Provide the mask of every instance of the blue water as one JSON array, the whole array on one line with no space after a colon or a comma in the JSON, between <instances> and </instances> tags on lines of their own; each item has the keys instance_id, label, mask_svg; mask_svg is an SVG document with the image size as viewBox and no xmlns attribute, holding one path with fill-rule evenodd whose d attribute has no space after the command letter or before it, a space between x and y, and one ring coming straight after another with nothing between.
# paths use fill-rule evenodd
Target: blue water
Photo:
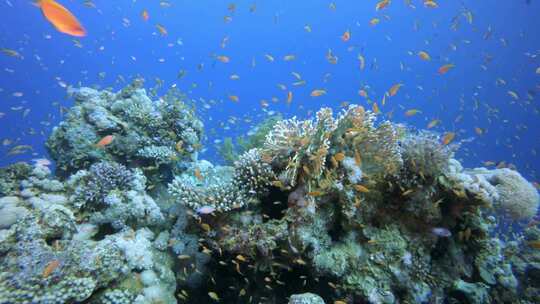
<instances>
[{"instance_id":1,"label":"blue water","mask_svg":"<svg viewBox=\"0 0 540 304\"><path fill-rule=\"evenodd\" d=\"M163 95L170 86L176 85L193 99L205 124L207 150L201 157L216 161L220 161L214 142L224 137L244 134L271 111L293 116L308 117L320 107L327 106L339 110L342 102L359 103L370 109L372 105L357 93L365 85L371 100L376 101L385 115L392 115L392 120L423 128L434 118L443 122L434 130L458 132L456 140L473 139L463 145L457 156L468 166L481 166L484 161L513 163L529 180L540 181L540 163L536 154L540 149L539 99L540 75L535 73L540 64L540 1L437 1L439 8L425 8L421 1L410 1L417 8L412 8L403 1L393 1L387 9L375 12L376 1L334 1L336 10L329 9L330 1L235 1L236 11L227 10L232 1L169 1L170 7L162 7L159 1L94 1L95 8L86 7L82 1L61 1L79 19L89 34L78 40L83 47L77 47L72 37L56 31L29 1L2 0L0 4L0 47L14 49L22 55L23 59L0 55L0 113L0 140L8 139L14 143L0 146L0 166L23 160L47 156L43 144L53 127L61 121L60 108L72 105L62 84L122 88L135 76L144 76L147 89L153 87L159 77L165 84L158 92ZM33 145L33 153L11 156L5 155L17 144ZM398 82L403 84L398 93L381 106L382 95ZM450 62L456 66L445 75L438 75L437 68ZM306 86L292 86L296 80L291 72L299 73L306 82ZM324 89L329 93L319 98L309 97L312 89ZM331 65L325 57L330 48L339 62ZM430 53L431 61L422 61L416 54L421 50ZM417 108L422 113L406 118L404 111ZM167 28L168 36L161 36L156 27L158 23ZM339 38L349 28L351 40L345 43ZM365 70L359 70L359 53L366 59ZM229 64L215 60L217 55L229 56ZM290 106L285 101L289 89L294 97ZM145 22L140 15L145 8L151 17ZM378 25L370 27L369 22L374 17L381 19ZM464 17L463 12L472 12L472 25ZM296 55L295 61L283 61L284 55ZM475 134L475 126L488 131L482 135ZM240 100L236 103L229 100L228 95L237 95ZM261 99L268 100L269 108L261 108ZM507 91L515 91L520 99L514 100ZM219 45L225 37L230 37L224 49ZM269 63L264 54L271 54L276 60ZM230 80L230 74L239 74L240 80ZM507 85L497 85L497 78L505 81ZM185 70L185 77L177 78L181 70ZM278 84L287 85L287 90L279 89ZM230 16L233 20L225 23L224 16ZM12 96L16 92L23 92L23 97ZM313 30L309 33L303 28L307 25ZM458 23L455 30L451 28L454 21ZM127 82L118 81L121 75Z\"/></svg>"}]
</instances>

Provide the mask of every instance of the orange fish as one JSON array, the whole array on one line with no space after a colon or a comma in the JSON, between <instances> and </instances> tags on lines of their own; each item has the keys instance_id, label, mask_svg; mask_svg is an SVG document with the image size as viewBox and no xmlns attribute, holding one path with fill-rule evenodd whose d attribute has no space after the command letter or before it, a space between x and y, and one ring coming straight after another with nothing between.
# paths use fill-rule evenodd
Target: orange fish
<instances>
[{"instance_id":1,"label":"orange fish","mask_svg":"<svg viewBox=\"0 0 540 304\"><path fill-rule=\"evenodd\" d=\"M359 184L355 184L354 186L355 190L357 190L359 192L364 193L368 193L369 191L369 189L368 188L364 186Z\"/></svg>"},{"instance_id":2,"label":"orange fish","mask_svg":"<svg viewBox=\"0 0 540 304\"><path fill-rule=\"evenodd\" d=\"M362 90L359 90L359 94L361 97L368 98L368 94L364 89L360 89Z\"/></svg>"},{"instance_id":3,"label":"orange fish","mask_svg":"<svg viewBox=\"0 0 540 304\"><path fill-rule=\"evenodd\" d=\"M60 32L70 35L78 37L82 37L86 35L86 31L74 15L64 7L60 4L52 0L40 0L35 3L41 10L46 19Z\"/></svg>"},{"instance_id":4,"label":"orange fish","mask_svg":"<svg viewBox=\"0 0 540 304\"><path fill-rule=\"evenodd\" d=\"M141 15L144 21L148 21L149 17L149 14L147 10L143 10L142 14Z\"/></svg>"},{"instance_id":5,"label":"orange fish","mask_svg":"<svg viewBox=\"0 0 540 304\"><path fill-rule=\"evenodd\" d=\"M223 56L217 56L216 59L223 63L228 63L230 62L230 58L227 56L221 55Z\"/></svg>"},{"instance_id":6,"label":"orange fish","mask_svg":"<svg viewBox=\"0 0 540 304\"><path fill-rule=\"evenodd\" d=\"M372 106L373 113L378 114L380 113L380 109L377 103L375 101Z\"/></svg>"},{"instance_id":7,"label":"orange fish","mask_svg":"<svg viewBox=\"0 0 540 304\"><path fill-rule=\"evenodd\" d=\"M112 135L108 135L99 140L96 144L97 147L104 147L112 143L114 139L114 136Z\"/></svg>"},{"instance_id":8,"label":"orange fish","mask_svg":"<svg viewBox=\"0 0 540 304\"><path fill-rule=\"evenodd\" d=\"M45 278L46 278L56 269L57 269L60 264L60 261L58 260L53 260L47 264L44 269L42 273L42 277Z\"/></svg>"},{"instance_id":9,"label":"orange fish","mask_svg":"<svg viewBox=\"0 0 540 304\"><path fill-rule=\"evenodd\" d=\"M400 87L404 85L399 83L394 85L390 88L389 92L389 96L391 97L396 95Z\"/></svg>"},{"instance_id":10,"label":"orange fish","mask_svg":"<svg viewBox=\"0 0 540 304\"><path fill-rule=\"evenodd\" d=\"M483 135L485 132L485 130L479 127L475 127L474 129L476 134L479 135Z\"/></svg>"},{"instance_id":11,"label":"orange fish","mask_svg":"<svg viewBox=\"0 0 540 304\"><path fill-rule=\"evenodd\" d=\"M411 117L417 114L422 113L420 110L416 109L410 109L405 112L405 116L407 117Z\"/></svg>"},{"instance_id":12,"label":"orange fish","mask_svg":"<svg viewBox=\"0 0 540 304\"><path fill-rule=\"evenodd\" d=\"M292 102L293 96L293 94L290 90L287 94L287 101L286 99L287 104L290 104Z\"/></svg>"},{"instance_id":13,"label":"orange fish","mask_svg":"<svg viewBox=\"0 0 540 304\"><path fill-rule=\"evenodd\" d=\"M430 122L427 126L428 129L434 128L435 127L442 122L440 121L442 120L436 119L435 119L431 121Z\"/></svg>"},{"instance_id":14,"label":"orange fish","mask_svg":"<svg viewBox=\"0 0 540 304\"><path fill-rule=\"evenodd\" d=\"M342 41L346 42L350 40L351 35L349 30L345 31L341 37Z\"/></svg>"},{"instance_id":15,"label":"orange fish","mask_svg":"<svg viewBox=\"0 0 540 304\"><path fill-rule=\"evenodd\" d=\"M455 65L453 64L446 64L442 66L438 69L438 73L441 75L445 74L451 69L455 67Z\"/></svg>"},{"instance_id":16,"label":"orange fish","mask_svg":"<svg viewBox=\"0 0 540 304\"><path fill-rule=\"evenodd\" d=\"M446 132L442 138L442 143L443 145L447 145L452 142L455 137L455 133L453 132Z\"/></svg>"},{"instance_id":17,"label":"orange fish","mask_svg":"<svg viewBox=\"0 0 540 304\"><path fill-rule=\"evenodd\" d=\"M345 154L343 152L339 152L334 155L334 156L336 160L336 161L340 162L344 160L345 158Z\"/></svg>"},{"instance_id":18,"label":"orange fish","mask_svg":"<svg viewBox=\"0 0 540 304\"><path fill-rule=\"evenodd\" d=\"M438 6L438 5L435 1L431 0L425 0L424 2L424 6L430 8L437 8Z\"/></svg>"},{"instance_id":19,"label":"orange fish","mask_svg":"<svg viewBox=\"0 0 540 304\"><path fill-rule=\"evenodd\" d=\"M194 174L197 179L197 180L202 181L204 180L204 178L199 168L195 168L194 173Z\"/></svg>"},{"instance_id":20,"label":"orange fish","mask_svg":"<svg viewBox=\"0 0 540 304\"><path fill-rule=\"evenodd\" d=\"M429 61L431 58L429 54L427 52L423 51L420 51L419 50L418 55L422 60Z\"/></svg>"},{"instance_id":21,"label":"orange fish","mask_svg":"<svg viewBox=\"0 0 540 304\"><path fill-rule=\"evenodd\" d=\"M156 27L161 35L162 36L166 36L168 33L167 29L162 25L158 24L156 24Z\"/></svg>"},{"instance_id":22,"label":"orange fish","mask_svg":"<svg viewBox=\"0 0 540 304\"><path fill-rule=\"evenodd\" d=\"M380 23L380 19L378 18L372 18L369 22L370 25L373 26L374 26Z\"/></svg>"},{"instance_id":23,"label":"orange fish","mask_svg":"<svg viewBox=\"0 0 540 304\"><path fill-rule=\"evenodd\" d=\"M316 89L312 91L310 95L312 97L318 97L326 94L327 92L325 90L321 89Z\"/></svg>"},{"instance_id":24,"label":"orange fish","mask_svg":"<svg viewBox=\"0 0 540 304\"><path fill-rule=\"evenodd\" d=\"M236 102L240 101L239 100L239 97L235 95L229 95L228 97L231 101Z\"/></svg>"},{"instance_id":25,"label":"orange fish","mask_svg":"<svg viewBox=\"0 0 540 304\"><path fill-rule=\"evenodd\" d=\"M383 1L379 1L376 5L376 11L378 11L385 8L390 4L390 0L381 0Z\"/></svg>"}]
</instances>

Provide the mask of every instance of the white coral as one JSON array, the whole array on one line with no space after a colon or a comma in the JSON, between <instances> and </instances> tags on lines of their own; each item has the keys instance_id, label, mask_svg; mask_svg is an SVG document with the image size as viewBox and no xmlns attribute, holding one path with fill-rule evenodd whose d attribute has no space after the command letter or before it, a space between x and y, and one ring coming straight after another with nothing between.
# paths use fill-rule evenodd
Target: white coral
<instances>
[{"instance_id":1,"label":"white coral","mask_svg":"<svg viewBox=\"0 0 540 304\"><path fill-rule=\"evenodd\" d=\"M508 213L513 219L520 220L528 220L534 217L537 213L540 197L537 191L531 183L530 183L517 172L506 168L502 169L493 170L488 177L490 183L494 185L498 192L499 196L496 207Z\"/></svg>"},{"instance_id":2,"label":"white coral","mask_svg":"<svg viewBox=\"0 0 540 304\"><path fill-rule=\"evenodd\" d=\"M483 168L479 168L462 172L456 172L460 168L455 166L455 160L453 160L451 166L451 170L455 178L460 182L467 191L474 194L488 205L492 206L508 215L515 220L528 220L532 218L536 215L540 201L540 197L534 186L525 179L516 171L505 168L501 169L490 170Z\"/></svg>"}]
</instances>

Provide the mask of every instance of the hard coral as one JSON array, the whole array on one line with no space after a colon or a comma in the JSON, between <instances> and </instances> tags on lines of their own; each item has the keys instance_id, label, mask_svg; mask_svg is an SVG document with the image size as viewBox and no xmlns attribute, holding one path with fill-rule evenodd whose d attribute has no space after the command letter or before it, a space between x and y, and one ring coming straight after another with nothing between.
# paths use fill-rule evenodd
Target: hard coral
<instances>
[{"instance_id":1,"label":"hard coral","mask_svg":"<svg viewBox=\"0 0 540 304\"><path fill-rule=\"evenodd\" d=\"M134 84L117 93L86 88L75 89L70 88L69 92L75 101L75 106L69 110L65 120L59 126L55 127L51 136L47 141L47 147L51 155L57 162L57 173L64 177L79 169L87 169L94 163L105 160L113 161L126 165L136 163L148 167L145 174L158 178L160 174L169 175L178 161L189 160L195 156L202 133L202 124L191 109L184 103L181 95L170 94L157 101L152 101L147 95L145 91ZM102 137L113 135L113 141L106 147L95 145ZM156 173L151 166L162 166L163 171Z\"/></svg>"},{"instance_id":2,"label":"hard coral","mask_svg":"<svg viewBox=\"0 0 540 304\"><path fill-rule=\"evenodd\" d=\"M201 163L185 173L176 177L169 185L169 192L182 204L186 205L196 212L200 212L204 208L208 207L214 211L223 212L242 207L255 200L264 193L275 178L269 165L263 161L259 149L252 149L242 155L233 168L222 168L216 169L210 164L206 162Z\"/></svg>"}]
</instances>

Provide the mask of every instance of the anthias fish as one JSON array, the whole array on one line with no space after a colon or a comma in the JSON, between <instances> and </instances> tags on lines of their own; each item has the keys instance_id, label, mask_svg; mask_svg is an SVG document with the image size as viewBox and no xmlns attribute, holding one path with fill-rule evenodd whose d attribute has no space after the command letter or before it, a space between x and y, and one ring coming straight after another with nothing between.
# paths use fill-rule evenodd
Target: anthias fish
<instances>
[{"instance_id":1,"label":"anthias fish","mask_svg":"<svg viewBox=\"0 0 540 304\"><path fill-rule=\"evenodd\" d=\"M60 32L70 35L78 37L82 37L86 35L86 31L81 24L73 14L63 6L57 2L53 0L40 0L36 2L37 6L41 8L43 14L48 21Z\"/></svg>"}]
</instances>

